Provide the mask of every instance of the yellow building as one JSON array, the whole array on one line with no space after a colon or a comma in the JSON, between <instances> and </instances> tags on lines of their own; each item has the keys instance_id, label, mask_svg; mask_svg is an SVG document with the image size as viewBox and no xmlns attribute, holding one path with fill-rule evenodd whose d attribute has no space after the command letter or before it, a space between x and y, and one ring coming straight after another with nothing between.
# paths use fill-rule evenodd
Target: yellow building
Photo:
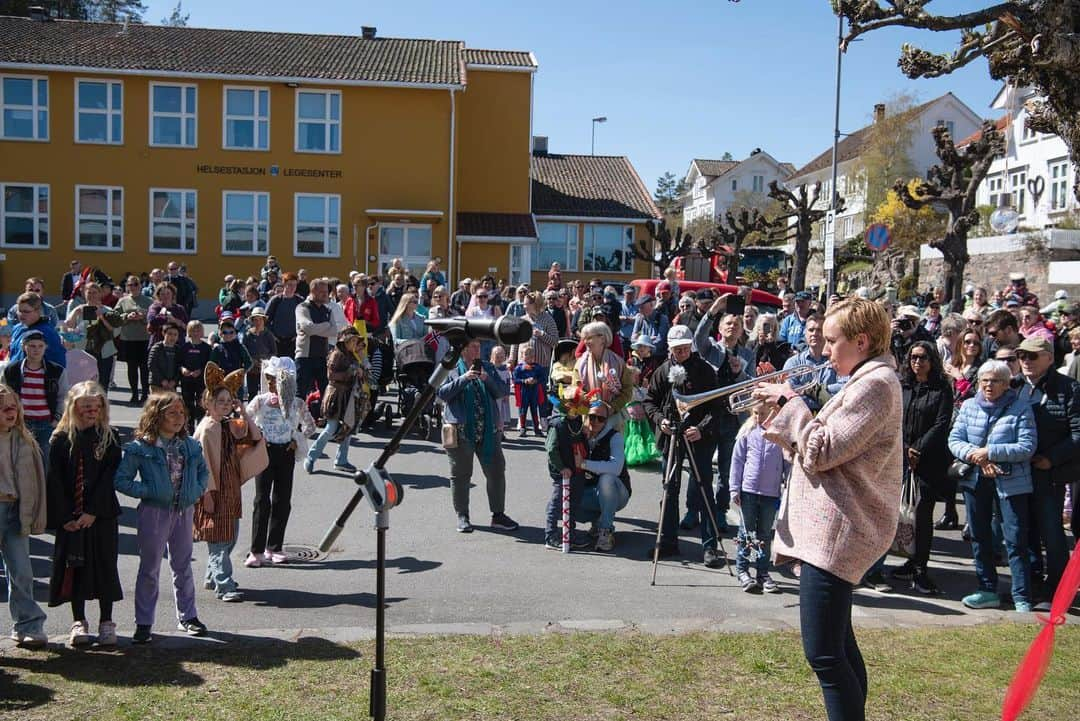
<instances>
[{"instance_id":1,"label":"yellow building","mask_svg":"<svg viewBox=\"0 0 1080 721\"><path fill-rule=\"evenodd\" d=\"M224 274L255 275L267 254L275 254L285 269L307 268L310 275L344 276L351 269L374 273L399 256L420 276L428 260L438 257L452 281L470 274L523 279L555 253L554 234L563 233L564 254L574 270L607 278L613 233L644 234L644 223L659 215L626 159L573 159L570 180L550 167L560 156L533 155L531 128L535 60L529 52L469 49L457 41L381 38L369 27L359 36L313 35L0 17L0 292L9 298L29 275L43 275L52 289L73 257L115 276L184 262L205 299L215 295ZM636 212L619 218L611 212L632 196ZM646 270L621 261L618 268L627 279Z\"/></svg>"}]
</instances>

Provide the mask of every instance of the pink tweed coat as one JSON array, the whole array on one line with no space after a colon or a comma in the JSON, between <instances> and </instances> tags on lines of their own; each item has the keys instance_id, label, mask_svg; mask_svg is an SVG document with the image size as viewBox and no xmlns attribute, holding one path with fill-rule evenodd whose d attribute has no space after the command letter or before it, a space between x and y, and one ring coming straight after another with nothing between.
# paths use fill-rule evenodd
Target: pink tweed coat
<instances>
[{"instance_id":1,"label":"pink tweed coat","mask_svg":"<svg viewBox=\"0 0 1080 721\"><path fill-rule=\"evenodd\" d=\"M773 547L777 564L799 559L857 585L866 571L887 551L896 533L902 482L902 403L901 388L891 358L882 356L863 363L839 393L830 399L815 418L801 399L791 399L771 422L765 436L794 455L791 479L781 504Z\"/></svg>"}]
</instances>

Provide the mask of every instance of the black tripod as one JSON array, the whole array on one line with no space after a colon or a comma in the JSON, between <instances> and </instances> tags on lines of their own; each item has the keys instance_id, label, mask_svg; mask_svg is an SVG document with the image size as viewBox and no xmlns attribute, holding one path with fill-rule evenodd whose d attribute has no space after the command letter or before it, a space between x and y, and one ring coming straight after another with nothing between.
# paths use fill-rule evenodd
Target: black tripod
<instances>
[{"instance_id":1,"label":"black tripod","mask_svg":"<svg viewBox=\"0 0 1080 721\"><path fill-rule=\"evenodd\" d=\"M384 608L385 602L385 562L386 556L385 537L389 524L389 511L401 502L404 489L385 471L385 465L398 450L401 443L418 420L449 373L457 364L462 350L470 341L469 337L462 331L449 331L442 334L450 343L451 347L431 376L427 386L379 457L367 468L356 472L354 480L360 486L324 537L318 548L324 553L329 552L354 510L365 495L375 514L375 528L377 535L376 589L376 638L375 665L371 672L369 715L377 721L384 721L386 709L385 628Z\"/></svg>"},{"instance_id":2,"label":"black tripod","mask_svg":"<svg viewBox=\"0 0 1080 721\"><path fill-rule=\"evenodd\" d=\"M685 431L691 425L685 417L674 424L673 432L669 441L665 477L662 485L663 493L653 555L652 574L650 585L655 586L661 543L664 516L668 500L668 488L681 471L683 453L689 461L691 471L697 481L697 485L702 496L702 503L709 521L712 525L720 557L726 560L727 556L719 531L713 508L708 495L711 491L711 481L707 491L705 478L701 475L692 451L691 441L685 437ZM725 563L730 575L735 576L729 564ZM678 445L678 440L682 440L682 449Z\"/></svg>"}]
</instances>

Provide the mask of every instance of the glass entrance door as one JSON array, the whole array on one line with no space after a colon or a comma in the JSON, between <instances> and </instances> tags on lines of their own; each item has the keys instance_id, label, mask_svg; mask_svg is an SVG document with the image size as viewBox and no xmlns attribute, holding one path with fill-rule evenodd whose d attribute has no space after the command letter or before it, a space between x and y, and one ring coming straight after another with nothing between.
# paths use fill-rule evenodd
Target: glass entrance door
<instances>
[{"instance_id":1,"label":"glass entrance door","mask_svg":"<svg viewBox=\"0 0 1080 721\"><path fill-rule=\"evenodd\" d=\"M421 278L432 257L432 226L416 224L381 224L379 232L379 251L378 272L383 276L395 257L401 258L404 265L417 279Z\"/></svg>"}]
</instances>

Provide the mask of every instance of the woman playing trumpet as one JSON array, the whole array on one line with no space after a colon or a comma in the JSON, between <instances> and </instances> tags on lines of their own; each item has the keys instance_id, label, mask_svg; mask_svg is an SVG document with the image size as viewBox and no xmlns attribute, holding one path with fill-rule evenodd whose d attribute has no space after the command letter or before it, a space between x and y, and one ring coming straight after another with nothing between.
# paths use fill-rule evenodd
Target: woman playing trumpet
<instances>
[{"instance_id":1,"label":"woman playing trumpet","mask_svg":"<svg viewBox=\"0 0 1080 721\"><path fill-rule=\"evenodd\" d=\"M829 721L864 719L867 690L866 671L851 624L852 591L865 572L888 550L896 529L902 479L901 390L889 352L890 322L883 306L865 299L850 298L830 308L824 321L825 352L839 376L851 376L845 387L814 416L802 398L785 383L761 384L753 392L754 399L779 406L764 435L794 455L792 477L780 510L774 547L777 562L800 561L800 618L804 653L822 688Z\"/></svg>"}]
</instances>

